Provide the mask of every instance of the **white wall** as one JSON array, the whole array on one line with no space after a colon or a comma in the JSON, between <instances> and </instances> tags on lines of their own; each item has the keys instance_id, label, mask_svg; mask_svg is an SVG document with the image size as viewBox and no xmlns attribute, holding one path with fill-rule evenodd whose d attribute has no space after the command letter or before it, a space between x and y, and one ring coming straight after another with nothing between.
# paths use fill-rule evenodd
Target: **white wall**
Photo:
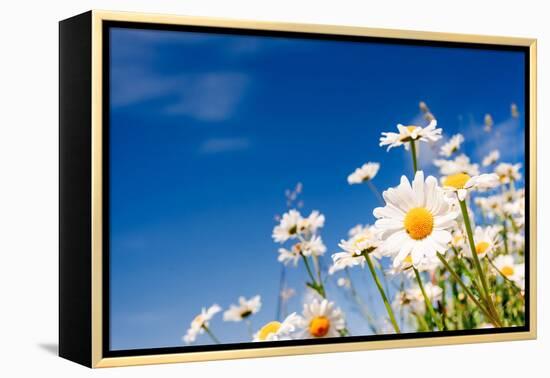
<instances>
[{"instance_id":1,"label":"white wall","mask_svg":"<svg viewBox=\"0 0 550 378\"><path fill-rule=\"evenodd\" d=\"M127 10L310 23L322 23L451 32L535 37L539 39L539 171L539 341L394 350L203 363L113 369L96 372L97 376L165 376L170 377L227 376L322 376L345 375L366 377L405 374L409 377L424 376L452 377L481 376L515 377L539 370L547 373L550 344L546 309L549 280L545 273L548 266L549 215L541 210L548 207L549 180L542 162L550 158L549 133L545 127L549 115L550 29L545 1L497 1L463 0L455 2L412 0L370 2L366 1L234 0L182 0L168 1L122 0L49 2L20 0L1 2L0 83L0 223L0 371L4 377L55 375L73 377L91 375L90 371L54 356L52 351L57 341L57 173L57 53L57 21L89 9Z\"/></svg>"}]
</instances>

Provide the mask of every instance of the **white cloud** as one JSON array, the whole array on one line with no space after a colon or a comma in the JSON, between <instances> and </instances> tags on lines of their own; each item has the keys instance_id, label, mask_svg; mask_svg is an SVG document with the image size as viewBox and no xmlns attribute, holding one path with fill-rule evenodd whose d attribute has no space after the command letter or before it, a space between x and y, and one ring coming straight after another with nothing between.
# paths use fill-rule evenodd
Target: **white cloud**
<instances>
[{"instance_id":1,"label":"white cloud","mask_svg":"<svg viewBox=\"0 0 550 378\"><path fill-rule=\"evenodd\" d=\"M186 115L201 121L222 121L232 116L244 95L249 82L248 75L236 72L209 72L197 74L161 75L146 71L133 69L113 71L113 79L111 89L111 103L114 108L119 108L157 99L164 99L167 104L162 110L168 114Z\"/></svg>"},{"instance_id":2,"label":"white cloud","mask_svg":"<svg viewBox=\"0 0 550 378\"><path fill-rule=\"evenodd\" d=\"M251 144L249 138L212 138L205 141L200 145L199 149L199 153L204 154L214 154L244 150L249 148Z\"/></svg>"},{"instance_id":3,"label":"white cloud","mask_svg":"<svg viewBox=\"0 0 550 378\"><path fill-rule=\"evenodd\" d=\"M499 149L501 156L500 161L517 162L524 159L524 131L521 126L520 122L516 119L510 117L504 121L494 124L490 132L485 132L483 124L472 122L464 134L466 141L475 146L472 154L473 160L480 161L492 150Z\"/></svg>"},{"instance_id":4,"label":"white cloud","mask_svg":"<svg viewBox=\"0 0 550 378\"><path fill-rule=\"evenodd\" d=\"M205 74L197 75L188 78L178 90L178 100L165 108L166 112L174 114L188 115L203 121L221 121L230 117L244 95L245 89L248 83L248 79L246 75L238 73L209 73Z\"/></svg>"}]
</instances>

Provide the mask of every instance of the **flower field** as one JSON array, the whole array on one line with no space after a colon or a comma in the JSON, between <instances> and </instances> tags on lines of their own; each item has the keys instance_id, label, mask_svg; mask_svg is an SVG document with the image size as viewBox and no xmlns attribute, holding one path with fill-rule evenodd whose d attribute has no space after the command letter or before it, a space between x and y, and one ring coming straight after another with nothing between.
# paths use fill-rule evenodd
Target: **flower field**
<instances>
[{"instance_id":1,"label":"flower field","mask_svg":"<svg viewBox=\"0 0 550 378\"><path fill-rule=\"evenodd\" d=\"M337 245L326 245L323 239L323 230L329 226L321 207L304 215L301 183L286 193L287 207L271 231L273 243L273 264L281 264L282 272L303 267L303 279L299 287L281 286L279 298L264 298L261 292L250 298L241 297L224 310L215 303L200 310L181 339L186 344L195 343L200 338L203 343L224 343L216 334L216 328L230 322L239 322L247 329L249 337L241 342L252 342L356 336L361 335L347 321L347 315L343 308L354 307L371 334L379 334L461 330L523 326L525 321L525 192L522 175L522 162L501 162L499 150L487 151L487 155L479 162L472 161L463 151L466 144L475 142L458 133L447 137L426 104L421 101L422 122L416 125L397 125L396 131L381 131L379 146L391 154L396 149L405 149L411 158L402 172L395 172L395 185L381 190L376 185L376 176L384 167L384 162L368 162L357 168L349 167L348 186L365 185L380 206L370 209L364 218L376 220L371 224L350 224L348 232ZM281 308L280 317L264 324L255 324L251 321L262 308L262 300L276 300ZM438 151L430 167L421 167L421 146ZM297 291L305 293L300 307L287 309L285 304ZM491 115L486 115L484 129L486 139L496 130ZM511 104L511 118L517 119L520 115L516 104ZM425 174L428 168L436 168L437 175ZM356 280L359 271L368 280ZM365 299L369 293L376 293L370 301ZM377 315L373 308L383 309Z\"/></svg>"}]
</instances>

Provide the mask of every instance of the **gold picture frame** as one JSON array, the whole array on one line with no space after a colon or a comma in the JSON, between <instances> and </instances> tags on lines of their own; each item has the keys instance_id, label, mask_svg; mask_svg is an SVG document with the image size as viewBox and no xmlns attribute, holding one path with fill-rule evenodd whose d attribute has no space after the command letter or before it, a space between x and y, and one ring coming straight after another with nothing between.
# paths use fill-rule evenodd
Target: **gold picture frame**
<instances>
[{"instance_id":1,"label":"gold picture frame","mask_svg":"<svg viewBox=\"0 0 550 378\"><path fill-rule=\"evenodd\" d=\"M90 43L83 46L90 49L89 54L80 59L89 59L89 86L84 89L90 91L89 113L84 118L72 119L67 115L66 122L89 120L89 139L90 183L89 192L82 196L89 196L89 225L88 244L81 244L82 249L89 245L89 255L78 265L83 269L89 269L89 275L82 279L90 279L89 295L83 296L90 306L84 308L91 313L83 321L83 325L70 329L66 325L68 320L79 315L68 310L69 304L62 297L76 295L67 288L71 284L75 291L84 288L73 282L64 269L60 269L61 279L60 328L60 355L93 368L152 364L275 356L396 348L535 339L537 334L536 275L537 207L536 122L537 111L536 66L537 43L535 39L386 29L344 26L266 22L197 17L102 11L93 10L80 17L85 21L78 24L77 18L62 21L61 28L66 33L85 29ZM102 84L104 75L103 24L110 21L167 25L177 25L285 32L338 35L424 41L452 42L468 44L519 46L527 48L529 55L528 65L529 105L528 114L530 147L528 152L529 174L529 233L528 238L530 243L529 256L529 331L429 337L418 336L396 340L384 340L246 349L239 349L130 356L104 357L103 308L103 201L103 173L104 159L103 139L104 101ZM64 52L79 44L61 36L61 55L62 71ZM73 352L77 337L90 343L78 352ZM70 105L70 98L61 96L61 123L63 123L64 107ZM61 244L61 266L66 259L66 267L73 266ZM60 234L71 232L72 225L65 223ZM66 206L84 197L76 197L67 201ZM65 177L69 177L72 171L67 166ZM65 128L61 125L62 135ZM62 202L62 218L64 213Z\"/></svg>"}]
</instances>

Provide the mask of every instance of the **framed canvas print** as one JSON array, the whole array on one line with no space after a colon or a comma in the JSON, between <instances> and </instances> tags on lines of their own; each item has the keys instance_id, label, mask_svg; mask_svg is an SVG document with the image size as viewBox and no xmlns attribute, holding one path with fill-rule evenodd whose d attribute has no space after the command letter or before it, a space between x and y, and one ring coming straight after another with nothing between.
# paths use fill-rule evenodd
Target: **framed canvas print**
<instances>
[{"instance_id":1,"label":"framed canvas print","mask_svg":"<svg viewBox=\"0 0 550 378\"><path fill-rule=\"evenodd\" d=\"M60 356L88 366L98 367L494 341L536 338L536 40L318 25L306 25L93 11L60 22Z\"/></svg>"}]
</instances>

